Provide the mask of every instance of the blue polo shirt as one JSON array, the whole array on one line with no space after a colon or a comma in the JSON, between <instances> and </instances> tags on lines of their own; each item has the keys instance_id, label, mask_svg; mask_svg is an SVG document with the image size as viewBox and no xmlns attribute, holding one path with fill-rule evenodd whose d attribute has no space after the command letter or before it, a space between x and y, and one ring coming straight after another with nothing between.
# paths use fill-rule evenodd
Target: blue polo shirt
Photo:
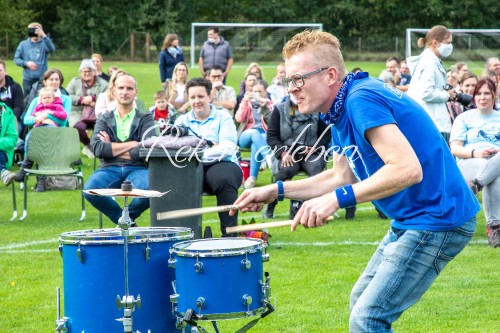
<instances>
[{"instance_id":1,"label":"blue polo shirt","mask_svg":"<svg viewBox=\"0 0 500 333\"><path fill-rule=\"evenodd\" d=\"M210 105L211 111L208 117L203 121L197 120L194 116L194 111L191 111L184 115L183 115L176 119L175 124L177 125L181 124L189 128L199 136L207 140L209 140L218 144L205 151L204 156L210 160L230 161L238 164L235 148L237 147L237 131L232 117L225 111ZM191 131L188 135L194 135ZM220 155L224 158L219 159Z\"/></svg>"},{"instance_id":2,"label":"blue polo shirt","mask_svg":"<svg viewBox=\"0 0 500 333\"><path fill-rule=\"evenodd\" d=\"M423 171L423 181L388 197L372 202L375 206L392 219L391 225L395 228L440 231L451 230L463 224L476 215L480 209L480 205L465 181L445 141L431 119L418 103L397 89L379 80L368 78L353 81L348 91L344 106L345 110L332 128L332 141L343 150L356 177L361 181L367 179L385 164L364 136L368 129L389 124L396 124L407 139L418 157Z\"/></svg>"}]
</instances>

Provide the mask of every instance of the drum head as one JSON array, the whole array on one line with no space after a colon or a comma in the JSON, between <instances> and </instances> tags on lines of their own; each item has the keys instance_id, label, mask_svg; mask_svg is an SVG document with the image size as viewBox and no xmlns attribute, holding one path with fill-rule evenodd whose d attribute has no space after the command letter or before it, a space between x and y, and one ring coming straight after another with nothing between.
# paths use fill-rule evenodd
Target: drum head
<instances>
[{"instance_id":1,"label":"drum head","mask_svg":"<svg viewBox=\"0 0 500 333\"><path fill-rule=\"evenodd\" d=\"M123 239L122 230L118 228L111 229L102 229L77 231L62 233L59 238L60 244L102 245L111 244L123 244ZM128 238L127 236L128 243L136 243L155 242L188 240L193 238L193 233L190 228L158 227L156 228L130 228Z\"/></svg>"},{"instance_id":2,"label":"drum head","mask_svg":"<svg viewBox=\"0 0 500 333\"><path fill-rule=\"evenodd\" d=\"M262 240L250 238L222 238L218 239L207 239L188 241L177 243L172 247L171 252L175 253L179 256L200 257L238 256L247 253L254 253L262 250L266 245Z\"/></svg>"}]
</instances>

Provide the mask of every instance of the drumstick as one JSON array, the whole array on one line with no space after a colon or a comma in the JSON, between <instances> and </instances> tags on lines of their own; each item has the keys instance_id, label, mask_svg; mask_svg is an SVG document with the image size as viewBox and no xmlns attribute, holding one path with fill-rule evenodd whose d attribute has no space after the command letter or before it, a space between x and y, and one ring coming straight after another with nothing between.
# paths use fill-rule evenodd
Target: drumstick
<instances>
[{"instance_id":1,"label":"drumstick","mask_svg":"<svg viewBox=\"0 0 500 333\"><path fill-rule=\"evenodd\" d=\"M280 221L261 223L255 223L247 224L239 226L229 227L226 228L226 233L236 233L250 231L261 230L269 228L279 227L286 226L290 226L293 224L293 220L283 220L285 221ZM326 222L330 221L334 219L332 215L324 220Z\"/></svg>"},{"instance_id":2,"label":"drumstick","mask_svg":"<svg viewBox=\"0 0 500 333\"><path fill-rule=\"evenodd\" d=\"M220 206L201 208L186 209L164 212L157 213L157 220L165 220L177 218L181 218L194 216L206 214L206 213L225 212L232 210L230 209L238 210L240 206L234 205L226 205L224 206Z\"/></svg>"}]
</instances>

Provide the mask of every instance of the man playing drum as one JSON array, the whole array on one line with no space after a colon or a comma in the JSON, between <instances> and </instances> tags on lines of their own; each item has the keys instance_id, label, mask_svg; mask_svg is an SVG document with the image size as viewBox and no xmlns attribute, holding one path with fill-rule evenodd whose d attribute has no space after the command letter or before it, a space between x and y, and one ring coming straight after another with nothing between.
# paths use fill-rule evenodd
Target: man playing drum
<instances>
[{"instance_id":1,"label":"man playing drum","mask_svg":"<svg viewBox=\"0 0 500 333\"><path fill-rule=\"evenodd\" d=\"M370 201L392 220L390 230L384 238L351 292L349 328L351 332L392 332L392 324L407 309L418 301L445 267L469 242L474 232L479 204L465 182L444 140L430 118L419 105L403 93L381 81L369 78L367 73L347 73L338 39L331 34L315 30L298 33L283 48L286 70L285 85L298 102L300 112L306 114L320 111L322 120L332 125L332 136L337 149L333 169L307 179L274 184L245 191L235 202L242 212L260 211L264 204L285 198L306 200L293 220L292 231L300 224L307 228L322 226L325 220L339 209Z\"/></svg>"}]
</instances>

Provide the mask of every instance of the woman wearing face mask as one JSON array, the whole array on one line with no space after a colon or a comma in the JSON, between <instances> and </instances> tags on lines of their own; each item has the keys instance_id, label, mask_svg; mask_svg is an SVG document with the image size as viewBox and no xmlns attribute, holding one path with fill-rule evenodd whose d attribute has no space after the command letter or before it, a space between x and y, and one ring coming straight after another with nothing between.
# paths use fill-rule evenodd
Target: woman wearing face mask
<instances>
[{"instance_id":1,"label":"woman wearing face mask","mask_svg":"<svg viewBox=\"0 0 500 333\"><path fill-rule=\"evenodd\" d=\"M442 134L444 138L448 141L451 128L451 123L449 114L447 109L446 102L456 98L456 93L454 89L445 90L447 81L446 72L440 59L450 56L453 50L452 41L452 34L446 27L437 25L431 28L428 32L425 37L418 40L418 46L426 49L418 56L408 58L407 62L411 72L412 78L407 94L423 106Z\"/></svg>"},{"instance_id":2,"label":"woman wearing face mask","mask_svg":"<svg viewBox=\"0 0 500 333\"><path fill-rule=\"evenodd\" d=\"M184 62L184 58L182 50L179 46L179 42L177 34L167 34L164 40L162 50L159 55L159 63L160 75L162 84L166 87L167 83L166 82L167 79L172 79L174 68L179 62Z\"/></svg>"}]
</instances>

